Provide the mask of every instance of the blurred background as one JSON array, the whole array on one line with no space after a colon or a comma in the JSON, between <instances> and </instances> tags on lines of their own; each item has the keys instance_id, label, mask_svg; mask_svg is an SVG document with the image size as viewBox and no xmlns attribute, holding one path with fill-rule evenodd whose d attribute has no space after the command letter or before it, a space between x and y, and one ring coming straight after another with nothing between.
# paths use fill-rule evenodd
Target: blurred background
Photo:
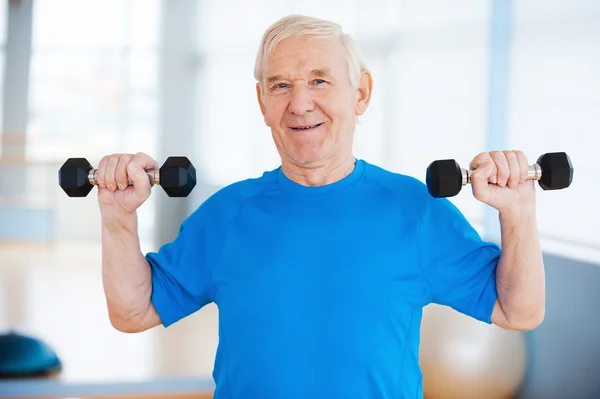
<instances>
[{"instance_id":1,"label":"blurred background","mask_svg":"<svg viewBox=\"0 0 600 399\"><path fill-rule=\"evenodd\" d=\"M373 100L356 133L355 155L374 164L424 180L427 166L434 159L453 158L465 167L478 152L496 149L522 149L532 164L545 152L564 151L570 155L575 171L571 188L544 193L538 186L538 220L547 271L547 312L543 326L525 334L506 334L434 308L423 325L440 327L424 331L424 378L432 398L445 397L442 382L468 384L484 372L497 375L479 379L499 392L512 391L523 398L600 398L600 320L598 315L600 275L600 213L598 209L600 162L600 3L596 0L461 0L279 1L255 0L0 0L0 328L36 336L48 343L63 361L63 370L56 381L62 388L160 382L160 387L210 389L213 362L218 340L217 309L212 304L168 329L158 328L136 335L118 333L109 323L102 290L99 213L94 189L87 198L68 198L58 185L57 172L68 157L85 157L95 166L105 154L146 151L162 164L168 155L187 155L198 170L198 185L187 199L171 199L158 187L139 213L142 250L151 251L175 236L180 222L205 199L221 187L277 167L280 160L256 102L253 73L254 60L262 34L271 23L287 14L300 13L336 20L360 43L374 77ZM452 200L484 237L499 240L497 214L478 203L466 189ZM469 336L471 350L455 351L450 361L445 354L449 347L459 348ZM501 380L507 369L514 371L509 381ZM24 381L17 388L25 390L35 382ZM0 396L10 388L0 382Z\"/></svg>"}]
</instances>

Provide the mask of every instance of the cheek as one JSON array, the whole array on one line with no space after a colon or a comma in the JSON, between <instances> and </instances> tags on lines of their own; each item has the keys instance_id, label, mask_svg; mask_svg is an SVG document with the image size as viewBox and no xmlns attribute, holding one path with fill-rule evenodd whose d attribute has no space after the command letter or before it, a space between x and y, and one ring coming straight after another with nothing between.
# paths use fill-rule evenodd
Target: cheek
<instances>
[{"instance_id":1,"label":"cheek","mask_svg":"<svg viewBox=\"0 0 600 399\"><path fill-rule=\"evenodd\" d=\"M334 131L338 131L345 130L346 126L352 123L353 110L349 110L348 107L341 106L341 104L335 104L337 105L326 108L322 110L328 118L332 127Z\"/></svg>"},{"instance_id":2,"label":"cheek","mask_svg":"<svg viewBox=\"0 0 600 399\"><path fill-rule=\"evenodd\" d=\"M330 93L330 95L323 97L318 105L325 114L336 124L347 123L346 121L354 116L355 110L354 103L350 94L351 93Z\"/></svg>"},{"instance_id":3,"label":"cheek","mask_svg":"<svg viewBox=\"0 0 600 399\"><path fill-rule=\"evenodd\" d=\"M274 127L279 127L283 118L286 109L285 105L280 103L272 102L266 106L265 118L269 126Z\"/></svg>"}]
</instances>

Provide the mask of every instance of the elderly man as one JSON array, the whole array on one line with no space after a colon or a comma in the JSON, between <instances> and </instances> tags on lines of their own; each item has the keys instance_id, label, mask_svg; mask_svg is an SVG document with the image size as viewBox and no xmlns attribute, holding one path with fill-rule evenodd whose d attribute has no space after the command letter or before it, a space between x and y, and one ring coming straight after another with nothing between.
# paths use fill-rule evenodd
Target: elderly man
<instances>
[{"instance_id":1,"label":"elderly man","mask_svg":"<svg viewBox=\"0 0 600 399\"><path fill-rule=\"evenodd\" d=\"M393 173L353 156L352 144L357 117L368 109L373 80L354 42L333 22L301 16L289 16L278 21L265 32L256 60L257 101L281 158L281 167L223 188L203 203L183 223L175 240L144 256L140 251L135 210L149 197L151 188L144 169L159 166L145 154L106 156L99 164L99 200L102 218L103 280L111 322L121 332L139 332L161 324L167 327L213 301L219 308L219 343L213 375L216 383L215 398L422 398L422 384L418 355L422 308L431 303L443 304L483 322L514 330L534 329L543 320L545 296L544 271L536 224L534 183L526 179L528 162L520 151L495 151L476 155L471 162L473 196L500 211L502 247L483 241L449 200L431 198L424 184L412 177Z\"/></svg>"}]
</instances>

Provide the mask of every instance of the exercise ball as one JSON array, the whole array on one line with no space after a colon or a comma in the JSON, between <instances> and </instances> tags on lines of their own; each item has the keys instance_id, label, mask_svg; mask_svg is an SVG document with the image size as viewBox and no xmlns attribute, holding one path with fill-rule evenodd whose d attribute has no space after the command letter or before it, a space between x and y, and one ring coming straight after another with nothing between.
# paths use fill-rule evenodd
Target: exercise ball
<instances>
[{"instance_id":1,"label":"exercise ball","mask_svg":"<svg viewBox=\"0 0 600 399\"><path fill-rule=\"evenodd\" d=\"M423 394L426 399L513 399L519 391L525 375L527 364L526 342L523 332L507 331L497 326L484 323L460 313L448 307L434 304L424 307L421 332L421 341L419 353L421 370L423 374Z\"/></svg>"},{"instance_id":2,"label":"exercise ball","mask_svg":"<svg viewBox=\"0 0 600 399\"><path fill-rule=\"evenodd\" d=\"M48 377L58 374L62 368L61 362L52 348L40 339L11 331L0 335L0 378Z\"/></svg>"}]
</instances>

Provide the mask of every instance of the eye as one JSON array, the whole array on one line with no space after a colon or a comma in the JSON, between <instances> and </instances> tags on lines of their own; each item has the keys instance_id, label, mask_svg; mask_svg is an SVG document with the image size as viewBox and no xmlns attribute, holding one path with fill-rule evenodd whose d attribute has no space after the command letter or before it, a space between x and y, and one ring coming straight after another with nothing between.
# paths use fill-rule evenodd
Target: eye
<instances>
[{"instance_id":1,"label":"eye","mask_svg":"<svg viewBox=\"0 0 600 399\"><path fill-rule=\"evenodd\" d=\"M270 91L272 92L273 91L284 89L288 87L288 84L284 83L276 83L270 87Z\"/></svg>"},{"instance_id":2,"label":"eye","mask_svg":"<svg viewBox=\"0 0 600 399\"><path fill-rule=\"evenodd\" d=\"M325 80L323 79L315 79L314 83L315 82L317 84L325 83Z\"/></svg>"}]
</instances>

